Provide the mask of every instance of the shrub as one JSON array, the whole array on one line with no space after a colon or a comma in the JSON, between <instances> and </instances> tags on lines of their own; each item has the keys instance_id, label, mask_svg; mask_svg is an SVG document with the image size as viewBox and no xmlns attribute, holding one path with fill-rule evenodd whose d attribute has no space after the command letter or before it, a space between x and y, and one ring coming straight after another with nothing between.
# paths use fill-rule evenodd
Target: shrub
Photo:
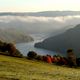
<instances>
[{"instance_id":1,"label":"shrub","mask_svg":"<svg viewBox=\"0 0 80 80\"><path fill-rule=\"evenodd\" d=\"M16 51L16 47L11 43L8 43L6 46L6 50L8 51L10 56L15 56Z\"/></svg>"},{"instance_id":2,"label":"shrub","mask_svg":"<svg viewBox=\"0 0 80 80\"><path fill-rule=\"evenodd\" d=\"M22 58L23 56L19 50L17 49L16 48L15 57L17 57Z\"/></svg>"},{"instance_id":3,"label":"shrub","mask_svg":"<svg viewBox=\"0 0 80 80\"><path fill-rule=\"evenodd\" d=\"M19 58L23 57L23 56L18 49L15 49L17 48L13 45L15 44L9 43L6 45L6 49L8 52L10 57L11 56L16 57L21 57Z\"/></svg>"},{"instance_id":4,"label":"shrub","mask_svg":"<svg viewBox=\"0 0 80 80\"><path fill-rule=\"evenodd\" d=\"M37 55L37 53L33 51L30 51L30 53L29 51L27 55L28 59L36 59Z\"/></svg>"},{"instance_id":5,"label":"shrub","mask_svg":"<svg viewBox=\"0 0 80 80\"><path fill-rule=\"evenodd\" d=\"M20 51L16 49L15 45L11 43L8 43L0 41L0 53L1 55L5 55L9 56L18 57L22 58L23 56L20 52Z\"/></svg>"},{"instance_id":6,"label":"shrub","mask_svg":"<svg viewBox=\"0 0 80 80\"><path fill-rule=\"evenodd\" d=\"M35 58L38 60L42 60L41 61L43 60L43 56L39 55Z\"/></svg>"}]
</instances>

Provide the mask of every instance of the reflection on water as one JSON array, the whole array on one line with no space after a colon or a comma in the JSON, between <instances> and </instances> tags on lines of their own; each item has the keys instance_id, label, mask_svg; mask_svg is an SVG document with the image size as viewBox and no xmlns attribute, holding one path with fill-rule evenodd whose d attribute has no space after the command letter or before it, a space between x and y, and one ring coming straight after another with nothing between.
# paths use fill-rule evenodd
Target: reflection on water
<instances>
[{"instance_id":1,"label":"reflection on water","mask_svg":"<svg viewBox=\"0 0 80 80\"><path fill-rule=\"evenodd\" d=\"M35 42L36 43L41 41L32 41L34 42L24 43L16 44L17 49L19 49L23 54L24 55L26 56L29 51L34 51L41 55L45 55L48 54L52 55L57 54L52 51L42 49L36 48L34 46Z\"/></svg>"}]
</instances>

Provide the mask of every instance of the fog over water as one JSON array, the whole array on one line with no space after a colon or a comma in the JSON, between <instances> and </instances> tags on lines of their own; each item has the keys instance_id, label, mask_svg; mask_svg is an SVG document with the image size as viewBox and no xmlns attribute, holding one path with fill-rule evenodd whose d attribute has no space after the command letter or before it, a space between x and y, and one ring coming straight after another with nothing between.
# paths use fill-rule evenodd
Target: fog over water
<instances>
[{"instance_id":1,"label":"fog over water","mask_svg":"<svg viewBox=\"0 0 80 80\"><path fill-rule=\"evenodd\" d=\"M80 23L80 15L76 15L74 16L64 16L52 17L38 16L40 17L36 16L0 16L0 28L3 29L13 29L13 28L24 32L30 34L47 34L52 32L55 33L62 30L62 31L68 29L72 27L75 27L73 26Z\"/></svg>"},{"instance_id":2,"label":"fog over water","mask_svg":"<svg viewBox=\"0 0 80 80\"><path fill-rule=\"evenodd\" d=\"M19 50L25 55L29 52L28 51L34 50L35 51L41 54L46 54L51 53L49 54L54 54L54 52L49 51L41 49L34 48L34 44L39 41L44 40L46 38L51 37L49 36L54 36L59 34L70 28L73 28L76 24L80 24L80 15L72 15L68 16L70 15L64 16L48 16L50 15L46 16L20 16L16 15L18 16L12 15L13 16L9 15L5 16L7 15L3 16L0 16L0 29L3 30L7 30L9 31L13 30L24 33L24 34L28 34L32 36L34 38L34 42L28 43L24 43L24 42L20 44L18 44L16 45Z\"/></svg>"}]
</instances>

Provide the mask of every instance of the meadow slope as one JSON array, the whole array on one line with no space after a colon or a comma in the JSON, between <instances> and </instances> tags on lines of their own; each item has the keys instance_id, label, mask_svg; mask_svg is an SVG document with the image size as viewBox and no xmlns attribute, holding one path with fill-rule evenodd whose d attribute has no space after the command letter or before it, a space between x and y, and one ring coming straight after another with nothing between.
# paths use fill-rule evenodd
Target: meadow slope
<instances>
[{"instance_id":1,"label":"meadow slope","mask_svg":"<svg viewBox=\"0 0 80 80\"><path fill-rule=\"evenodd\" d=\"M23 58L21 59L22 58L17 58L11 57L0 55L0 80L80 80L80 68L74 69L76 68L70 68L62 66L57 66L55 65L42 62L29 60Z\"/></svg>"}]
</instances>

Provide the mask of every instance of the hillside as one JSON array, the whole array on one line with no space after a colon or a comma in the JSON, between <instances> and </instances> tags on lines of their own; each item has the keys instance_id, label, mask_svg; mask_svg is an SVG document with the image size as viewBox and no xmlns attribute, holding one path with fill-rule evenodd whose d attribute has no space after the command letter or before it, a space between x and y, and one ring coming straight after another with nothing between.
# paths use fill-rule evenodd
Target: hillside
<instances>
[{"instance_id":1,"label":"hillside","mask_svg":"<svg viewBox=\"0 0 80 80\"><path fill-rule=\"evenodd\" d=\"M33 41L33 38L30 36L20 31L13 28L8 28L10 29L0 29L0 40L7 42L9 42L20 43Z\"/></svg>"},{"instance_id":2,"label":"hillside","mask_svg":"<svg viewBox=\"0 0 80 80\"><path fill-rule=\"evenodd\" d=\"M78 67L77 69L60 66L57 66L55 65L42 62L35 61L29 60L22 58L24 59L18 58L17 58L5 56L0 55L0 80L80 80L80 70Z\"/></svg>"},{"instance_id":3,"label":"hillside","mask_svg":"<svg viewBox=\"0 0 80 80\"><path fill-rule=\"evenodd\" d=\"M70 29L63 33L56 36L51 37L46 39L42 42L40 43L36 43L35 46L36 47L42 48L54 51L61 53L66 53L67 49L71 48L74 49L75 54L79 57L80 55L80 35L79 37L80 31L80 24L76 26L75 27Z\"/></svg>"}]
</instances>

